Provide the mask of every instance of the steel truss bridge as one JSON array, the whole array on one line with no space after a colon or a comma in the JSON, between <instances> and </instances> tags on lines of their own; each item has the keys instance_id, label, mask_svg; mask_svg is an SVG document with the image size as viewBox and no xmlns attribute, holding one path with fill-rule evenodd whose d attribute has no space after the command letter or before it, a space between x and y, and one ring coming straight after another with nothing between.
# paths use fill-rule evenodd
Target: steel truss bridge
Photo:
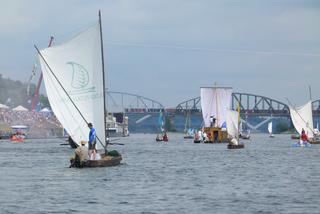
<instances>
[{"instance_id":1,"label":"steel truss bridge","mask_svg":"<svg viewBox=\"0 0 320 214\"><path fill-rule=\"evenodd\" d=\"M231 108L235 111L239 102L240 108L240 113L243 114L255 116L278 116L289 117L289 106L284 103L268 97L253 94L245 93L240 93L234 92L236 93L232 93L232 97ZM187 100L178 104L175 110L176 114L189 112L194 113L201 113L201 103L200 96L192 99ZM320 99L312 102L313 114L316 116L320 116Z\"/></svg>"},{"instance_id":2,"label":"steel truss bridge","mask_svg":"<svg viewBox=\"0 0 320 214\"><path fill-rule=\"evenodd\" d=\"M108 111L115 112L123 112L144 113L149 113L163 111L164 107L161 103L152 99L139 95L131 93L114 91L109 91L108 89L107 94L107 107Z\"/></svg>"}]
</instances>

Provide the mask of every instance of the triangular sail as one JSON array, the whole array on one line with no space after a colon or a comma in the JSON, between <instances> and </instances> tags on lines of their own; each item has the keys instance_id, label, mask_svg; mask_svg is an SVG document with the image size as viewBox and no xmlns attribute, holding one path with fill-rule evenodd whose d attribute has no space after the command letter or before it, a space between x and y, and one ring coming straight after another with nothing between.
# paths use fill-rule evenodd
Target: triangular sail
<instances>
[{"instance_id":1,"label":"triangular sail","mask_svg":"<svg viewBox=\"0 0 320 214\"><path fill-rule=\"evenodd\" d=\"M313 133L313 126L312 109L312 105L310 100L309 102L302 106L295 108L291 106L289 106L290 110L290 115L294 126L296 130L300 135L302 131L303 128L305 131L305 132L309 138L312 138L314 136Z\"/></svg>"},{"instance_id":2,"label":"triangular sail","mask_svg":"<svg viewBox=\"0 0 320 214\"><path fill-rule=\"evenodd\" d=\"M272 133L272 121L268 123L268 131L271 136Z\"/></svg>"},{"instance_id":3,"label":"triangular sail","mask_svg":"<svg viewBox=\"0 0 320 214\"><path fill-rule=\"evenodd\" d=\"M79 34L69 41L60 45L44 49L40 51L55 75L67 92L86 120L92 123L96 131L97 136L105 145L104 102L104 97L101 50L100 29L99 22L85 31ZM81 140L88 140L89 129L86 123L68 97L56 79L50 71L43 59L39 56L45 84L46 90L51 107L56 116L66 130L75 142L79 145ZM103 148L101 143L97 142L97 149Z\"/></svg>"},{"instance_id":4,"label":"triangular sail","mask_svg":"<svg viewBox=\"0 0 320 214\"><path fill-rule=\"evenodd\" d=\"M232 88L228 88L226 87L222 88L216 87L208 87L204 88L201 88L200 95L201 93L201 104L203 119L205 127L210 127L210 117L213 116L216 118L216 123L220 128L226 121L226 109L230 109L231 102Z\"/></svg>"},{"instance_id":5,"label":"triangular sail","mask_svg":"<svg viewBox=\"0 0 320 214\"><path fill-rule=\"evenodd\" d=\"M229 135L233 138L238 138L239 132L239 128L238 113L239 112L227 109L226 112L226 123L228 135Z\"/></svg>"}]
</instances>

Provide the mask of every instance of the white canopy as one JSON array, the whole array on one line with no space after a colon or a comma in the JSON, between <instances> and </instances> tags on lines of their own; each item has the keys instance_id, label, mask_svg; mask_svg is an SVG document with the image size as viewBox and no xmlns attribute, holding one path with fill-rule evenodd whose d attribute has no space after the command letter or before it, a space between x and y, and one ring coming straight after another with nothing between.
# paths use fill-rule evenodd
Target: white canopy
<instances>
[{"instance_id":1,"label":"white canopy","mask_svg":"<svg viewBox=\"0 0 320 214\"><path fill-rule=\"evenodd\" d=\"M12 109L14 111L28 111L28 109L20 105Z\"/></svg>"},{"instance_id":2,"label":"white canopy","mask_svg":"<svg viewBox=\"0 0 320 214\"><path fill-rule=\"evenodd\" d=\"M205 127L210 127L210 117L212 116L216 118L216 123L220 128L226 121L226 110L230 108L231 102L232 88L228 87L202 87L201 90L201 105L203 118Z\"/></svg>"},{"instance_id":3,"label":"white canopy","mask_svg":"<svg viewBox=\"0 0 320 214\"><path fill-rule=\"evenodd\" d=\"M39 111L42 112L51 112L51 110L50 110L46 107L41 110Z\"/></svg>"},{"instance_id":4,"label":"white canopy","mask_svg":"<svg viewBox=\"0 0 320 214\"><path fill-rule=\"evenodd\" d=\"M6 109L10 108L9 107L5 105L0 103L0 108Z\"/></svg>"},{"instance_id":5,"label":"white canopy","mask_svg":"<svg viewBox=\"0 0 320 214\"><path fill-rule=\"evenodd\" d=\"M102 142L97 142L97 149L103 149L101 143L105 144L105 140L104 107L104 97L101 48L100 31L100 25L98 23L63 44L47 48L40 51L43 57L45 58L46 62L39 55L46 90L51 107L55 115L74 141L79 145L81 140L88 140L89 129L87 125L86 121L92 123L96 131L97 140ZM72 100L72 102L69 98L63 88L67 91ZM46 63L48 63L54 75L51 72ZM76 108L72 103L73 100ZM77 107L81 113L78 112Z\"/></svg>"},{"instance_id":6,"label":"white canopy","mask_svg":"<svg viewBox=\"0 0 320 214\"><path fill-rule=\"evenodd\" d=\"M310 100L309 102L302 106L294 108L295 107L289 106L291 119L296 130L300 135L302 131L303 128L305 131L306 135L310 138L314 137L313 130L313 124L312 109L312 105Z\"/></svg>"}]
</instances>

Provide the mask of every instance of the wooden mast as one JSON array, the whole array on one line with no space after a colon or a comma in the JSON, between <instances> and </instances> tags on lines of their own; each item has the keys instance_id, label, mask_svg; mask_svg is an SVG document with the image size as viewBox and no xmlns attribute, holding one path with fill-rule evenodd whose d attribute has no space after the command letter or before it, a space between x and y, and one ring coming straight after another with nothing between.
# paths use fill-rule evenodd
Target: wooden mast
<instances>
[{"instance_id":1,"label":"wooden mast","mask_svg":"<svg viewBox=\"0 0 320 214\"><path fill-rule=\"evenodd\" d=\"M108 129L106 129L106 96L105 77L104 60L103 43L102 29L101 18L101 12L99 9L99 18L100 34L101 48L102 66L103 85L103 91L104 103L103 101L104 107L104 130L106 133L106 138L105 140L106 144L104 148L105 148L105 153L107 153L107 146L109 143L109 136Z\"/></svg>"}]
</instances>

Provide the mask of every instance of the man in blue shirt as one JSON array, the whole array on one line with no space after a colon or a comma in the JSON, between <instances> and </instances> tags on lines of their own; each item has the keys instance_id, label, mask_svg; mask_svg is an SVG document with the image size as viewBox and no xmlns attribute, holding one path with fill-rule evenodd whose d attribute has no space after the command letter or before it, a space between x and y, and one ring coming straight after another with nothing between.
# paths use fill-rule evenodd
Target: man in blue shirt
<instances>
[{"instance_id":1,"label":"man in blue shirt","mask_svg":"<svg viewBox=\"0 0 320 214\"><path fill-rule=\"evenodd\" d=\"M90 128L89 137L89 142L88 140L89 146L89 156L91 159L91 155L92 153L95 157L96 149L96 133L94 128L93 127L92 123L88 123L88 127Z\"/></svg>"}]
</instances>

